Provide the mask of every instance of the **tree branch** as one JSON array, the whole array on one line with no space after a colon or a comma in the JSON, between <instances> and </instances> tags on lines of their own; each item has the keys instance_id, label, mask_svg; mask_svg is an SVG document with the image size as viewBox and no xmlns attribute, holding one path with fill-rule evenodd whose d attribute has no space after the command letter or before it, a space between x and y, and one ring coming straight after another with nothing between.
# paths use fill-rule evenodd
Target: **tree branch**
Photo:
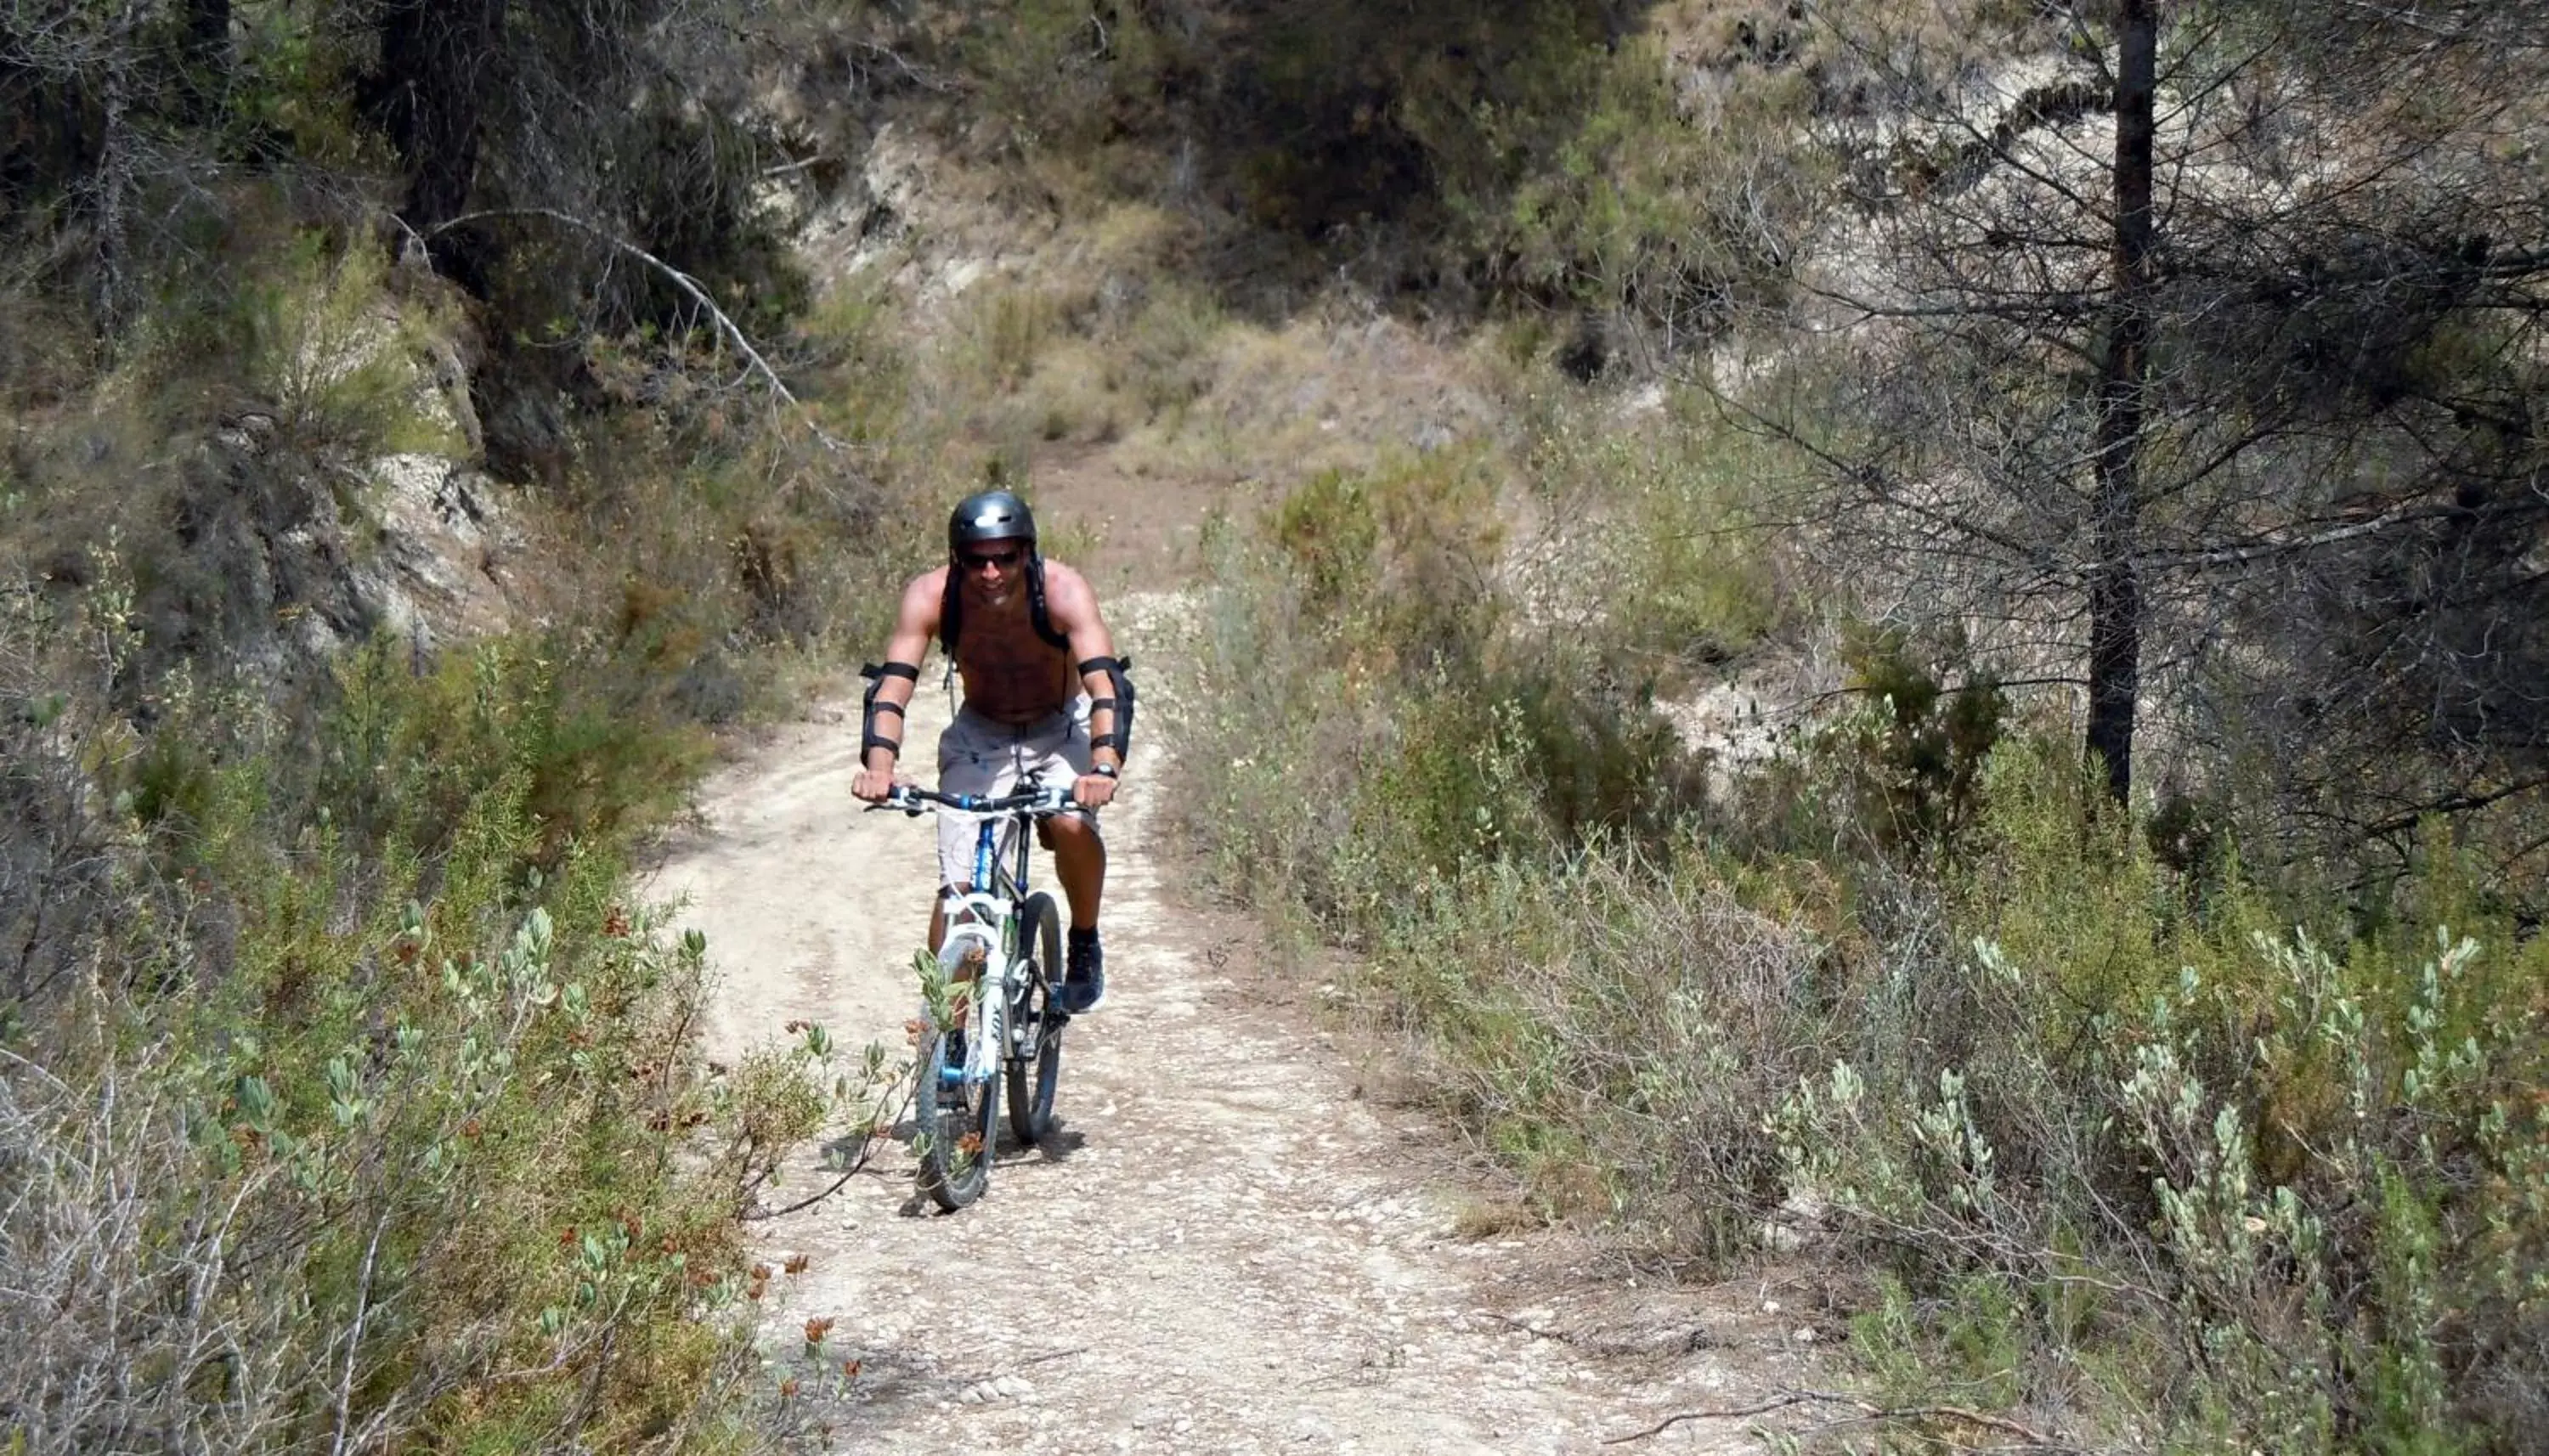
<instances>
[{"instance_id":1,"label":"tree branch","mask_svg":"<svg viewBox=\"0 0 2549 1456\"><path fill-rule=\"evenodd\" d=\"M2011 1436L2037 1450L2068 1452L2082 1449L2010 1419L1959 1407L1941 1405L1885 1409L1843 1394L1813 1391L1797 1391L1747 1407L1678 1412L1645 1429L1601 1441L1605 1445L1619 1445L1649 1438L1681 1423L1694 1420L1740 1418L1806 1404L1841 1405L1857 1410L1861 1420L1891 1421L1940 1419L1960 1421Z\"/></svg>"},{"instance_id":2,"label":"tree branch","mask_svg":"<svg viewBox=\"0 0 2549 1456\"><path fill-rule=\"evenodd\" d=\"M347 1335L344 1363L336 1394L333 1434L330 1447L331 1456L341 1456L346 1448L351 1401L360 1345L371 1310L371 1289L379 1244L389 1222L389 1211L385 1208L370 1233L358 1281L355 1319Z\"/></svg>"},{"instance_id":3,"label":"tree branch","mask_svg":"<svg viewBox=\"0 0 2549 1456\"><path fill-rule=\"evenodd\" d=\"M2525 779L2487 792L2465 792L2363 827L2362 834L2375 837L2401 832L2413 827L2428 815L2463 813L2488 807L2500 801L2549 786L2549 774Z\"/></svg>"},{"instance_id":4,"label":"tree branch","mask_svg":"<svg viewBox=\"0 0 2549 1456\"><path fill-rule=\"evenodd\" d=\"M530 218L548 221L581 232L619 254L647 266L678 289L712 319L717 332L742 356L748 374L759 376L774 396L796 410L811 434L829 450L846 450L847 444L813 422L805 409L740 327L693 275L598 225L559 210L540 207L484 210L460 215L434 227L419 238L424 240L471 223Z\"/></svg>"}]
</instances>

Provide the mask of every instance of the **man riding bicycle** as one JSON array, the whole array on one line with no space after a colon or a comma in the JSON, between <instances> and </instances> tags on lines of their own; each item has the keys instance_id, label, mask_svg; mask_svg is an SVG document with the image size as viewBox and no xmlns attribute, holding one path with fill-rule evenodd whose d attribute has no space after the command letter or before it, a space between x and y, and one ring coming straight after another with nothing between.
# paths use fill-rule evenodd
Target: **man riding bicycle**
<instances>
[{"instance_id":1,"label":"man riding bicycle","mask_svg":"<svg viewBox=\"0 0 2549 1456\"><path fill-rule=\"evenodd\" d=\"M949 562L907 583L882 665L868 669L861 759L851 791L864 801L883 802L895 784L905 714L929 641L936 635L964 682L964 704L937 744L941 792L997 796L1031 774L1053 782L1068 773L1079 811L1046 819L1040 829L1072 912L1060 1007L1075 1014L1095 1009L1105 990L1098 918L1107 862L1093 813L1112 799L1125 759L1135 702L1126 660L1117 658L1092 589L1078 572L1038 554L1035 523L1025 502L1007 491L972 495L956 506L948 525ZM933 898L928 944L935 953L945 934L943 901L947 888L970 889L975 840L972 826L944 816L939 823L940 895Z\"/></svg>"}]
</instances>

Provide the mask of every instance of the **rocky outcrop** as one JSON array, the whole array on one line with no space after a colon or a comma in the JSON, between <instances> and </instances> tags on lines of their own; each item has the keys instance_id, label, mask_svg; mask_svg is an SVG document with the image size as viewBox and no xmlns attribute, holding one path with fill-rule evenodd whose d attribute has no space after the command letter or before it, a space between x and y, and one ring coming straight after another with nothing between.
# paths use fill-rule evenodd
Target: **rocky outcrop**
<instances>
[{"instance_id":1,"label":"rocky outcrop","mask_svg":"<svg viewBox=\"0 0 2549 1456\"><path fill-rule=\"evenodd\" d=\"M137 597L145 654L138 665L149 679L181 660L228 669L281 687L308 679L336 652L387 631L424 654L449 643L533 622L526 533L504 486L463 462L430 454L389 454L355 463L284 442L272 417L250 412L231 418L183 462L163 522L174 539L146 554L153 565Z\"/></svg>"}]
</instances>

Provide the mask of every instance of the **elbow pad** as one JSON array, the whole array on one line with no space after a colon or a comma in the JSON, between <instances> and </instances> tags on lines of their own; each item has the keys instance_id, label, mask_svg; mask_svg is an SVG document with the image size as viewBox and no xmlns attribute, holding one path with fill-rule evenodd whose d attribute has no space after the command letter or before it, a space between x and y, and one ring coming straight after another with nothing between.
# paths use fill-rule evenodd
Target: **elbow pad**
<instances>
[{"instance_id":1,"label":"elbow pad","mask_svg":"<svg viewBox=\"0 0 2549 1456\"><path fill-rule=\"evenodd\" d=\"M869 682L863 699L862 740L859 752L860 765L864 769L870 749L883 747L898 759L901 745L899 721L906 715L902 704L879 701L878 694L885 678L899 678L917 683L918 672L917 666L896 662L888 662L882 665L872 664L862 667L861 676ZM894 714L898 723L897 737L888 738L879 732L879 718L886 713Z\"/></svg>"},{"instance_id":2,"label":"elbow pad","mask_svg":"<svg viewBox=\"0 0 2549 1456\"><path fill-rule=\"evenodd\" d=\"M1091 699L1090 710L1109 709L1113 715L1109 732L1091 739L1091 747L1112 747L1121 759L1128 755L1131 728L1134 720L1136 692L1128 672L1132 662L1129 657L1084 659L1078 666L1083 677L1098 672L1106 673L1112 696Z\"/></svg>"}]
</instances>

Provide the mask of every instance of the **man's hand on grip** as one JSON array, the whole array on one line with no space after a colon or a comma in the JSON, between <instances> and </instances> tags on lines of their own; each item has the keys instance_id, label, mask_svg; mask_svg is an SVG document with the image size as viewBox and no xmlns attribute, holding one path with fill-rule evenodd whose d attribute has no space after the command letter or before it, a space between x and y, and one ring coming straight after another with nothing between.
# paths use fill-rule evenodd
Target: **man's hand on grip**
<instances>
[{"instance_id":1,"label":"man's hand on grip","mask_svg":"<svg viewBox=\"0 0 2549 1456\"><path fill-rule=\"evenodd\" d=\"M1100 808L1110 802L1116 791L1117 781L1113 776L1094 773L1081 774L1075 779L1072 791L1073 800L1080 806L1092 809Z\"/></svg>"}]
</instances>

